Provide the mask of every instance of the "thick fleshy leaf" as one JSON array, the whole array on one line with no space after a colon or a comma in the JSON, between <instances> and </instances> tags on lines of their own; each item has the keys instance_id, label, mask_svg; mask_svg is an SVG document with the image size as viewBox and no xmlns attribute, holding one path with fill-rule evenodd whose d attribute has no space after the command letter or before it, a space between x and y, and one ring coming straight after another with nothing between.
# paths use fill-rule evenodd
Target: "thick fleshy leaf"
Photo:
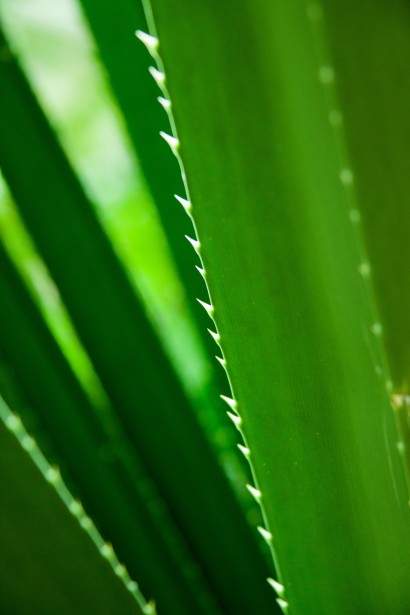
<instances>
[{"instance_id":1,"label":"thick fleshy leaf","mask_svg":"<svg viewBox=\"0 0 410 615\"><path fill-rule=\"evenodd\" d=\"M361 203L352 189L355 172L339 131L344 116L335 92L335 69L324 50L327 32L319 4L300 1L227 3L153 0L151 4L162 61L157 67L164 72L178 135L178 151L184 165L203 262L212 296L212 306L235 395L235 404L257 482L250 490L263 507L282 590L278 602L284 611L296 615L383 613L401 615L410 604L410 519L406 486L397 448L393 413L390 402L392 383L381 340L382 328L370 281L370 269L359 225ZM385 32L393 20L403 19L404 3L396 1L394 10L378 5L378 27ZM387 86L374 61L373 78L382 92ZM350 46L347 28L339 41L339 51ZM363 47L367 46L367 27L364 18L360 30ZM400 117L389 116L388 125L400 130ZM381 54L397 49L392 28L389 45ZM400 191L409 194L403 172L400 177ZM349 89L346 95L360 103L358 91ZM337 3L341 15L347 9L341 1ZM390 277L382 283L395 285L398 281ZM324 4L336 15L333 2ZM354 65L359 72L360 52ZM367 153L377 158L377 149ZM408 311L400 316L408 322Z\"/></svg>"}]
</instances>

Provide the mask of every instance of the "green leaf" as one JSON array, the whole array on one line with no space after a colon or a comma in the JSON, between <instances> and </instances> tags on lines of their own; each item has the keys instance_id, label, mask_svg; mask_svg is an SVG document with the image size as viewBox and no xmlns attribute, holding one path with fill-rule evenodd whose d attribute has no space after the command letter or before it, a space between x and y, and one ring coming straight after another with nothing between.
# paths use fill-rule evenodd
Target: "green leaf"
<instances>
[{"instance_id":1,"label":"green leaf","mask_svg":"<svg viewBox=\"0 0 410 615\"><path fill-rule=\"evenodd\" d=\"M137 587L117 558L111 547L103 541L89 517L85 514L80 504L74 500L54 468L48 464L33 439L26 432L19 418L11 413L0 398L0 485L3 496L0 511L0 608L3 613L36 614L53 614L72 615L82 612L101 614L154 614L154 609L146 604Z\"/></svg>"},{"instance_id":2,"label":"green leaf","mask_svg":"<svg viewBox=\"0 0 410 615\"><path fill-rule=\"evenodd\" d=\"M276 2L213 3L152 0L152 9L179 139L170 143L182 158L213 306L240 419L258 486L250 489L262 504L281 583L280 607L294 615L385 613L396 615L406 612L410 599L409 581L410 523L407 492L396 444L394 419L389 399L392 385L380 336L381 327L369 280L369 267L357 223L358 202L350 189L355 170L345 164L336 128L343 110L333 106L337 99L334 89L334 66L321 63L315 27L321 8L298 0L286 3ZM366 27L360 29L366 47ZM346 33L342 45L350 45Z\"/></svg>"},{"instance_id":3,"label":"green leaf","mask_svg":"<svg viewBox=\"0 0 410 615\"><path fill-rule=\"evenodd\" d=\"M337 90L345 119L344 130L354 173L355 188L360 206L363 233L370 261L377 303L383 323L384 340L395 390L406 391L409 383L410 371L410 289L409 271L410 245L410 198L408 186L409 168L408 137L410 127L408 109L410 97L410 78L407 68L410 57L410 8L407 2L396 0L386 3L366 2L324 3L324 20L334 64Z\"/></svg>"},{"instance_id":4,"label":"green leaf","mask_svg":"<svg viewBox=\"0 0 410 615\"><path fill-rule=\"evenodd\" d=\"M0 126L2 134L0 161L5 176L26 224L56 283L74 324L107 393L130 439L169 507L170 511L223 606L227 612L270 612L272 596L264 580L269 571L253 535L209 444L198 423L190 403L164 353L119 263L53 134L15 62L10 58L0 66L0 86L5 95L0 98ZM24 149L14 147L24 139Z\"/></svg>"},{"instance_id":5,"label":"green leaf","mask_svg":"<svg viewBox=\"0 0 410 615\"><path fill-rule=\"evenodd\" d=\"M31 411L20 413L38 421L33 433L41 443L43 433L47 434L53 449L53 461L61 463L64 478L69 480L102 532L113 545L132 575L138 578L145 594L156 598L157 604L182 613L201 612L201 592L207 600L202 580L187 572L196 566L186 548L181 551L179 532L165 515L154 514L152 508L164 509L164 504L150 485L150 478L116 423L110 419L108 412L106 417L99 415L87 398L4 250L0 244L0 321L8 325L0 328L0 349L18 384L18 390L23 393Z\"/></svg>"},{"instance_id":6,"label":"green leaf","mask_svg":"<svg viewBox=\"0 0 410 615\"><path fill-rule=\"evenodd\" d=\"M187 297L191 313L195 318L200 340L209 357L213 356L220 351L207 331L207 319L196 298L204 298L204 281L194 265L200 265L199 259L192 251L192 247L184 236L193 236L194 230L189 214L172 195L184 195L184 186L176 159L169 155L169 148L159 134L161 130L169 131L169 121L166 114L167 109L154 102L161 92L148 70L153 63L145 48L135 39L134 30L145 30L147 26L140 0L123 0L118 6L107 0L97 3L91 0L81 0L81 4L96 42L115 96L122 111L126 125L148 187L154 199L181 280L187 291ZM218 395L229 392L225 372L214 362L209 364L209 377L202 401L205 427L209 426L209 432L212 440L216 430L223 431L224 446L217 446L217 451L227 456L229 464L242 480L248 475L247 468L242 459L233 451L236 435L233 427L224 420L224 407Z\"/></svg>"}]
</instances>

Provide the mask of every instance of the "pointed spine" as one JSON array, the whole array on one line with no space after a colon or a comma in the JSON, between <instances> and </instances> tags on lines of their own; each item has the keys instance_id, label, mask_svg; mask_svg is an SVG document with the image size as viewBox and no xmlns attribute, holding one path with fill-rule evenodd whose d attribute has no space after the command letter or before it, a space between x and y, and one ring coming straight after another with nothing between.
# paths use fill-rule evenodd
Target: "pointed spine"
<instances>
[{"instance_id":1,"label":"pointed spine","mask_svg":"<svg viewBox=\"0 0 410 615\"><path fill-rule=\"evenodd\" d=\"M239 429L241 425L242 421L240 417L228 411L227 414L230 419L231 419L235 426Z\"/></svg>"},{"instance_id":2,"label":"pointed spine","mask_svg":"<svg viewBox=\"0 0 410 615\"><path fill-rule=\"evenodd\" d=\"M270 532L263 527L262 526L258 526L257 529L260 534L265 541L269 546L271 543L273 538L271 532ZM274 582L274 583L278 583L272 579L270 580ZM269 580L268 578L268 582L271 584Z\"/></svg>"},{"instance_id":3,"label":"pointed spine","mask_svg":"<svg viewBox=\"0 0 410 615\"><path fill-rule=\"evenodd\" d=\"M46 480L52 487L69 512L76 518L79 524L86 532L103 557L109 562L114 573L121 578L126 588L132 593L145 613L149 613L147 609L153 603L147 603L141 594L138 586L130 577L124 566L120 564L111 545L103 540L90 517L86 515L82 504L71 495L62 478L58 467L50 465L35 441L26 430L19 416L10 411L0 396L0 419L6 427L12 433L27 452L32 461ZM22 445L26 441L26 446ZM155 610L150 612L155 613Z\"/></svg>"},{"instance_id":4,"label":"pointed spine","mask_svg":"<svg viewBox=\"0 0 410 615\"><path fill-rule=\"evenodd\" d=\"M135 33L136 37L143 43L151 55L156 58L159 45L159 42L157 38L138 29Z\"/></svg>"},{"instance_id":5,"label":"pointed spine","mask_svg":"<svg viewBox=\"0 0 410 615\"><path fill-rule=\"evenodd\" d=\"M225 370L226 372L226 361L223 357L215 356L215 357L217 360Z\"/></svg>"},{"instance_id":6,"label":"pointed spine","mask_svg":"<svg viewBox=\"0 0 410 615\"><path fill-rule=\"evenodd\" d=\"M214 311L214 307L212 305L205 302L197 298L198 303L203 307L210 316L212 315Z\"/></svg>"},{"instance_id":7,"label":"pointed spine","mask_svg":"<svg viewBox=\"0 0 410 615\"><path fill-rule=\"evenodd\" d=\"M190 201L175 194L174 197L183 207L188 214L190 214L192 207Z\"/></svg>"},{"instance_id":8,"label":"pointed spine","mask_svg":"<svg viewBox=\"0 0 410 615\"><path fill-rule=\"evenodd\" d=\"M57 485L61 480L61 476L59 468L55 466L50 466L46 471L44 476L45 476L46 481L53 485Z\"/></svg>"},{"instance_id":9,"label":"pointed spine","mask_svg":"<svg viewBox=\"0 0 410 615\"><path fill-rule=\"evenodd\" d=\"M204 280L206 279L205 276L205 269L201 267L196 265L195 267L198 271Z\"/></svg>"},{"instance_id":10,"label":"pointed spine","mask_svg":"<svg viewBox=\"0 0 410 615\"><path fill-rule=\"evenodd\" d=\"M261 491L251 485L247 484L246 487L250 493L258 503L260 503L262 496L262 495Z\"/></svg>"},{"instance_id":11,"label":"pointed spine","mask_svg":"<svg viewBox=\"0 0 410 615\"><path fill-rule=\"evenodd\" d=\"M160 131L160 135L170 147L172 152L176 155L178 154L179 144L179 139L163 131Z\"/></svg>"},{"instance_id":12,"label":"pointed spine","mask_svg":"<svg viewBox=\"0 0 410 615\"><path fill-rule=\"evenodd\" d=\"M199 253L200 247L200 242L197 240L192 238L187 235L185 235L185 237L192 246L197 254L200 255L200 251Z\"/></svg>"},{"instance_id":13,"label":"pointed spine","mask_svg":"<svg viewBox=\"0 0 410 615\"><path fill-rule=\"evenodd\" d=\"M269 584L274 590L278 595L279 597L283 597L284 595L285 589L283 585L274 579L272 578L268 578L267 581Z\"/></svg>"},{"instance_id":14,"label":"pointed spine","mask_svg":"<svg viewBox=\"0 0 410 615\"><path fill-rule=\"evenodd\" d=\"M237 409L237 402L235 399L228 397L224 395L220 395L220 397L232 410L236 411Z\"/></svg>"},{"instance_id":15,"label":"pointed spine","mask_svg":"<svg viewBox=\"0 0 410 615\"><path fill-rule=\"evenodd\" d=\"M210 334L214 340L218 345L220 345L220 341L221 337L220 337L219 333L215 332L210 329L207 329Z\"/></svg>"},{"instance_id":16,"label":"pointed spine","mask_svg":"<svg viewBox=\"0 0 410 615\"><path fill-rule=\"evenodd\" d=\"M288 611L288 603L284 600L280 598L275 599L285 615L287 615Z\"/></svg>"},{"instance_id":17,"label":"pointed spine","mask_svg":"<svg viewBox=\"0 0 410 615\"><path fill-rule=\"evenodd\" d=\"M100 548L100 552L104 559L106 559L112 563L113 563L117 560L116 559L112 545L109 543L105 542Z\"/></svg>"},{"instance_id":18,"label":"pointed spine","mask_svg":"<svg viewBox=\"0 0 410 615\"><path fill-rule=\"evenodd\" d=\"M238 448L245 457L245 458L249 459L250 457L250 449L247 447L239 443L237 445Z\"/></svg>"},{"instance_id":19,"label":"pointed spine","mask_svg":"<svg viewBox=\"0 0 410 615\"><path fill-rule=\"evenodd\" d=\"M164 109L164 110L168 112L171 107L171 101L168 99L161 96L160 95L157 99L157 100L159 103Z\"/></svg>"},{"instance_id":20,"label":"pointed spine","mask_svg":"<svg viewBox=\"0 0 410 615\"><path fill-rule=\"evenodd\" d=\"M149 67L149 72L158 86L162 89L165 83L165 74L154 67Z\"/></svg>"}]
</instances>

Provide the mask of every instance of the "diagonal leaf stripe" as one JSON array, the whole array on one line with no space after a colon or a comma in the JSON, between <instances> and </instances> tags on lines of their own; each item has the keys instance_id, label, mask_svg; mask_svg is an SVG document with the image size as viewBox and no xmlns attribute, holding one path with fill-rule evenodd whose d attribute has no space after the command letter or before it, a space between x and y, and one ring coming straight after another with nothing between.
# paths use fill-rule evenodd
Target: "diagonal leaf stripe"
<instances>
[{"instance_id":1,"label":"diagonal leaf stripe","mask_svg":"<svg viewBox=\"0 0 410 615\"><path fill-rule=\"evenodd\" d=\"M183 574L184 565L190 563L177 558L166 541L159 520L155 520L147 508L144 492L138 488L138 480L144 480L143 470L139 477L130 472L111 437L103 429L96 414L56 343L4 250L0 244L0 321L8 325L0 327L0 348L2 354L12 368L19 385L40 421L40 430L45 429L63 463L63 471L77 488L82 501L105 536L111 542L131 573L140 583L145 595L155 598L159 606L165 605L180 613L202 612L190 578ZM163 579L159 586L155 580L159 577Z\"/></svg>"},{"instance_id":2,"label":"diagonal leaf stripe","mask_svg":"<svg viewBox=\"0 0 410 615\"><path fill-rule=\"evenodd\" d=\"M206 329L209 325L207 318L195 299L203 297L204 290L203 281L194 266L191 245L183 238L193 234L192 222L181 205L175 202L173 195L183 195L184 188L176 159L170 155L167 145L159 135L161 130L169 130L169 121L160 104L155 104L155 100L161 93L148 70L152 60L142 45L135 40L134 31L138 29L146 30L146 21L140 0L123 0L118 6L107 0L96 3L92 0L80 0L96 42L114 92L123 114L126 125L148 187L155 201L181 280L188 291L187 298L198 325L198 330L210 358L219 351ZM234 429L224 421L224 406L217 395L227 390L226 376L216 363L210 369L211 375L208 387L208 413L212 413L220 430L224 429L229 445L235 442L236 435ZM239 456L239 463L246 474L247 468Z\"/></svg>"},{"instance_id":3,"label":"diagonal leaf stripe","mask_svg":"<svg viewBox=\"0 0 410 615\"><path fill-rule=\"evenodd\" d=\"M269 572L254 537L199 425L190 404L159 343L139 302L135 296L119 263L53 134L15 62L11 59L0 66L0 119L1 139L0 164L24 220L58 287L72 320L109 397L131 440L135 445L149 473L153 477L198 561L207 572L209 582L227 613L249 612L268 613L272 607L272 596L264 581ZM17 150L14 143L22 141L25 148Z\"/></svg>"},{"instance_id":4,"label":"diagonal leaf stripe","mask_svg":"<svg viewBox=\"0 0 410 615\"><path fill-rule=\"evenodd\" d=\"M3 613L17 613L24 615L35 613L70 615L75 612L89 612L98 615L108 615L113 612L126 615L154 615L125 570L119 569L115 572L97 549L105 547L103 541L84 514L78 519L68 507L74 505L75 501L52 467L45 460L32 437L27 434L18 417L10 412L0 398L0 487L3 495L0 510L0 607ZM109 559L114 566L119 565L113 552Z\"/></svg>"}]
</instances>

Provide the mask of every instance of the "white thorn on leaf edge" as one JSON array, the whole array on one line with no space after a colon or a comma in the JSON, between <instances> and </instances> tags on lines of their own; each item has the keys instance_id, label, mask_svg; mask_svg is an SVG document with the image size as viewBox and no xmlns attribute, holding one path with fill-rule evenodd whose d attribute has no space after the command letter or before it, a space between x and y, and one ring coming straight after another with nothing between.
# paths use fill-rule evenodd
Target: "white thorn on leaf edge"
<instances>
[{"instance_id":1,"label":"white thorn on leaf edge","mask_svg":"<svg viewBox=\"0 0 410 615\"><path fill-rule=\"evenodd\" d=\"M171 101L168 99L160 96L157 99L161 106L167 111L170 109L171 105Z\"/></svg>"},{"instance_id":2,"label":"white thorn on leaf edge","mask_svg":"<svg viewBox=\"0 0 410 615\"><path fill-rule=\"evenodd\" d=\"M11 432L15 433L19 431L22 427L22 422L19 416L14 414L10 413L7 417L5 421L6 426Z\"/></svg>"},{"instance_id":3,"label":"white thorn on leaf edge","mask_svg":"<svg viewBox=\"0 0 410 615\"><path fill-rule=\"evenodd\" d=\"M135 33L136 37L145 45L148 51L152 54L156 54L159 46L159 42L156 37L144 32L138 29Z\"/></svg>"},{"instance_id":4,"label":"white thorn on leaf edge","mask_svg":"<svg viewBox=\"0 0 410 615\"><path fill-rule=\"evenodd\" d=\"M179 139L162 131L160 131L160 135L166 142L170 147L172 152L176 155L178 151L179 145Z\"/></svg>"},{"instance_id":5,"label":"white thorn on leaf edge","mask_svg":"<svg viewBox=\"0 0 410 615\"><path fill-rule=\"evenodd\" d=\"M258 503L259 503L262 497L262 495L261 491L251 485L247 484L246 487L250 493Z\"/></svg>"},{"instance_id":6,"label":"white thorn on leaf edge","mask_svg":"<svg viewBox=\"0 0 410 615\"><path fill-rule=\"evenodd\" d=\"M275 591L279 596L283 597L285 590L284 586L273 578L267 578L267 581L269 584Z\"/></svg>"},{"instance_id":7,"label":"white thorn on leaf edge","mask_svg":"<svg viewBox=\"0 0 410 615\"><path fill-rule=\"evenodd\" d=\"M246 458L249 458L251 453L249 448L239 443L238 442L237 446L242 453Z\"/></svg>"},{"instance_id":8,"label":"white thorn on leaf edge","mask_svg":"<svg viewBox=\"0 0 410 615\"><path fill-rule=\"evenodd\" d=\"M284 600L280 598L277 598L276 600L278 604L281 608L284 613L286 614L288 611L288 603Z\"/></svg>"},{"instance_id":9,"label":"white thorn on leaf edge","mask_svg":"<svg viewBox=\"0 0 410 615\"><path fill-rule=\"evenodd\" d=\"M349 168L342 168L339 175L341 183L346 186L351 186L354 182L354 178L353 171Z\"/></svg>"},{"instance_id":10,"label":"white thorn on leaf edge","mask_svg":"<svg viewBox=\"0 0 410 615\"><path fill-rule=\"evenodd\" d=\"M127 589L132 593L134 593L138 591L138 586L136 582L131 580L127 584Z\"/></svg>"},{"instance_id":11,"label":"white thorn on leaf edge","mask_svg":"<svg viewBox=\"0 0 410 615\"><path fill-rule=\"evenodd\" d=\"M156 606L154 601L151 601L145 606L144 610L144 614L147 615L157 615Z\"/></svg>"},{"instance_id":12,"label":"white thorn on leaf edge","mask_svg":"<svg viewBox=\"0 0 410 615\"><path fill-rule=\"evenodd\" d=\"M212 305L205 302L197 298L198 303L204 308L209 315L212 315L213 311L214 313L214 308Z\"/></svg>"},{"instance_id":13,"label":"white thorn on leaf edge","mask_svg":"<svg viewBox=\"0 0 410 615\"><path fill-rule=\"evenodd\" d=\"M205 269L196 265L195 266L195 267L203 278L205 281Z\"/></svg>"},{"instance_id":14,"label":"white thorn on leaf edge","mask_svg":"<svg viewBox=\"0 0 410 615\"><path fill-rule=\"evenodd\" d=\"M93 524L91 518L86 515L84 515L79 521L81 526L83 529L88 530L92 528Z\"/></svg>"},{"instance_id":15,"label":"white thorn on leaf edge","mask_svg":"<svg viewBox=\"0 0 410 615\"><path fill-rule=\"evenodd\" d=\"M21 441L21 444L24 449L25 450L29 452L35 449L36 445L35 440L30 436L28 435L24 435Z\"/></svg>"},{"instance_id":16,"label":"white thorn on leaf edge","mask_svg":"<svg viewBox=\"0 0 410 615\"><path fill-rule=\"evenodd\" d=\"M150 66L148 70L151 75L156 83L161 89L164 84L165 84L165 74L154 67Z\"/></svg>"},{"instance_id":17,"label":"white thorn on leaf edge","mask_svg":"<svg viewBox=\"0 0 410 615\"><path fill-rule=\"evenodd\" d=\"M240 417L228 411L227 414L228 416L233 422L237 428L240 428L242 421Z\"/></svg>"},{"instance_id":18,"label":"white thorn on leaf edge","mask_svg":"<svg viewBox=\"0 0 410 615\"><path fill-rule=\"evenodd\" d=\"M215 342L219 344L220 340L221 339L219 334L218 333L213 331L209 329L207 329L210 334L214 340Z\"/></svg>"},{"instance_id":19,"label":"white thorn on leaf edge","mask_svg":"<svg viewBox=\"0 0 410 615\"><path fill-rule=\"evenodd\" d=\"M332 66L330 65L324 65L320 67L318 76L322 84L327 85L328 85L334 82L335 76L334 70Z\"/></svg>"},{"instance_id":20,"label":"white thorn on leaf edge","mask_svg":"<svg viewBox=\"0 0 410 615\"><path fill-rule=\"evenodd\" d=\"M393 393L391 396L391 403L394 410L398 410L405 407L405 406L410 407L410 396L399 393Z\"/></svg>"},{"instance_id":21,"label":"white thorn on leaf edge","mask_svg":"<svg viewBox=\"0 0 410 615\"><path fill-rule=\"evenodd\" d=\"M226 360L223 358L216 355L215 356L215 357L222 366L225 370L226 368Z\"/></svg>"},{"instance_id":22,"label":"white thorn on leaf edge","mask_svg":"<svg viewBox=\"0 0 410 615\"><path fill-rule=\"evenodd\" d=\"M192 208L190 201L181 197L180 196L175 194L174 196L177 201L184 207L185 211L186 211L189 213Z\"/></svg>"},{"instance_id":23,"label":"white thorn on leaf edge","mask_svg":"<svg viewBox=\"0 0 410 615\"><path fill-rule=\"evenodd\" d=\"M104 543L100 549L101 556L108 560L112 559L115 557L113 548L111 544L109 543Z\"/></svg>"},{"instance_id":24,"label":"white thorn on leaf edge","mask_svg":"<svg viewBox=\"0 0 410 615\"><path fill-rule=\"evenodd\" d=\"M220 395L220 398L226 403L227 403L229 407L235 411L236 411L237 407L237 402L235 399L222 395Z\"/></svg>"},{"instance_id":25,"label":"white thorn on leaf edge","mask_svg":"<svg viewBox=\"0 0 410 615\"><path fill-rule=\"evenodd\" d=\"M81 518L85 513L82 504L78 500L74 500L70 503L69 508L71 514L77 518Z\"/></svg>"},{"instance_id":26,"label":"white thorn on leaf edge","mask_svg":"<svg viewBox=\"0 0 410 615\"><path fill-rule=\"evenodd\" d=\"M369 276L371 272L371 268L370 264L366 261L364 261L359 264L358 270L361 276L367 277Z\"/></svg>"},{"instance_id":27,"label":"white thorn on leaf edge","mask_svg":"<svg viewBox=\"0 0 410 615\"><path fill-rule=\"evenodd\" d=\"M54 466L55 467L50 466L45 473L45 480L51 484L57 484L61 479L59 468Z\"/></svg>"},{"instance_id":28,"label":"white thorn on leaf edge","mask_svg":"<svg viewBox=\"0 0 410 615\"><path fill-rule=\"evenodd\" d=\"M273 541L272 540L273 537L271 533L263 527L262 526L258 526L257 529L258 531L266 542L269 544ZM278 583L277 582L272 579L273 582L276 583ZM270 581L268 578L268 582L270 583Z\"/></svg>"},{"instance_id":29,"label":"white thorn on leaf edge","mask_svg":"<svg viewBox=\"0 0 410 615\"><path fill-rule=\"evenodd\" d=\"M201 246L200 242L197 240L192 238L187 235L185 235L185 237L192 246L197 254L199 255L200 246Z\"/></svg>"},{"instance_id":30,"label":"white thorn on leaf edge","mask_svg":"<svg viewBox=\"0 0 410 615\"><path fill-rule=\"evenodd\" d=\"M383 332L383 328L381 323L379 322L375 322L371 327L371 329L372 333L376 336L381 336Z\"/></svg>"},{"instance_id":31,"label":"white thorn on leaf edge","mask_svg":"<svg viewBox=\"0 0 410 615\"><path fill-rule=\"evenodd\" d=\"M114 570L115 573L118 577L123 578L126 576L127 572L127 571L124 565L120 563L120 564L117 565Z\"/></svg>"},{"instance_id":32,"label":"white thorn on leaf edge","mask_svg":"<svg viewBox=\"0 0 410 615\"><path fill-rule=\"evenodd\" d=\"M404 455L406 450L406 447L404 442L402 441L398 441L400 442L396 442L396 446L399 454L402 455Z\"/></svg>"}]
</instances>

